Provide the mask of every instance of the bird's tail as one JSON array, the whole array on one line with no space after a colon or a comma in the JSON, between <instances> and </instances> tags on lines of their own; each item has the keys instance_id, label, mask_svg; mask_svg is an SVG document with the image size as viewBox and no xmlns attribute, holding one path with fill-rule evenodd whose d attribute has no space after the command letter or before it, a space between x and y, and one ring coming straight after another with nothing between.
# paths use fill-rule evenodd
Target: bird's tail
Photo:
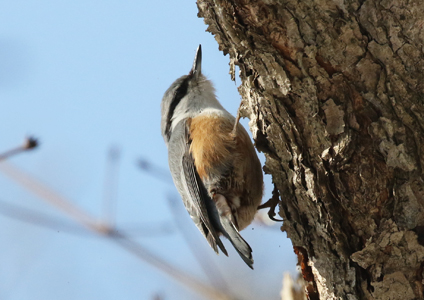
<instances>
[{"instance_id":1,"label":"bird's tail","mask_svg":"<svg viewBox=\"0 0 424 300\"><path fill-rule=\"evenodd\" d=\"M249 267L253 270L253 263L252 250L248 243L244 240L238 231L234 224L230 219L229 216L221 216L220 218L221 224L224 230L223 235L228 239L229 239L232 244L240 256Z\"/></svg>"},{"instance_id":2,"label":"bird's tail","mask_svg":"<svg viewBox=\"0 0 424 300\"><path fill-rule=\"evenodd\" d=\"M213 224L216 231L223 234L232 244L240 256L249 267L253 270L253 265L252 250L248 243L245 241L239 233L237 228L235 225L234 217L226 199L223 195L219 194L214 194L213 200L206 202L210 219ZM222 244L218 243L218 245L227 256L225 249ZM218 238L219 242L220 242L219 237Z\"/></svg>"}]
</instances>

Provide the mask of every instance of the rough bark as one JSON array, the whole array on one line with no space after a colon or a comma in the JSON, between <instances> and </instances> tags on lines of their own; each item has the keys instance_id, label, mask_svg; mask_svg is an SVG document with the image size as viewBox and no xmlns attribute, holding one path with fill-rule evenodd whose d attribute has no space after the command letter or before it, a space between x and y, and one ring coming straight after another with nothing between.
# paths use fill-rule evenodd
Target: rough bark
<instances>
[{"instance_id":1,"label":"rough bark","mask_svg":"<svg viewBox=\"0 0 424 300\"><path fill-rule=\"evenodd\" d=\"M423 153L424 139L424 2L420 0L258 0L198 0L199 16L204 18L210 32L214 35L222 51L230 56L230 72L234 79L235 65L240 68L241 83L239 91L243 98L242 115L249 118L257 149L265 153L266 159L264 170L271 175L280 195L280 214L284 220L283 228L292 241L301 264L304 278L308 281L309 299L423 299L424 223Z\"/></svg>"}]
</instances>

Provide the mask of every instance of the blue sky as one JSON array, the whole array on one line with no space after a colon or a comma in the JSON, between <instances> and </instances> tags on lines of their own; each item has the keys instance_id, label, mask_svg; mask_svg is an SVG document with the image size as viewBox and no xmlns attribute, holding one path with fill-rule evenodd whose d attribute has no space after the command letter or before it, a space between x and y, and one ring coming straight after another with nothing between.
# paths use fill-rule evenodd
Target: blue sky
<instances>
[{"instance_id":1,"label":"blue sky","mask_svg":"<svg viewBox=\"0 0 424 300\"><path fill-rule=\"evenodd\" d=\"M14 156L10 162L50 187L95 217L101 220L108 151L112 146L121 150L117 169L115 222L119 228L135 228L136 240L171 264L210 285L210 283L175 225L166 195L179 199L175 188L139 170L135 162L141 157L168 171L167 152L160 133L160 102L164 92L175 79L190 70L197 46L202 43L203 56L202 70L215 84L218 98L227 110L235 114L241 100L235 83L230 80L228 58L218 51L218 46L202 19L197 18L197 6L193 1L37 1L0 1L0 153L21 143L26 135L35 135L42 144L35 151ZM20 222L0 214L0 298L9 300L28 299L152 299L157 293L165 299L201 299L201 297L109 241L90 233L69 234L58 229L47 229ZM295 272L295 260L290 241L279 230L280 223L270 227L256 222L241 233L252 247L256 270L250 271L226 240L230 257L218 256L208 247L178 200L178 208L199 251L215 263L233 293L244 299L278 299L283 272ZM0 201L22 206L53 216L72 224L68 217L0 173ZM271 196L271 181L267 175L265 200Z\"/></svg>"}]
</instances>

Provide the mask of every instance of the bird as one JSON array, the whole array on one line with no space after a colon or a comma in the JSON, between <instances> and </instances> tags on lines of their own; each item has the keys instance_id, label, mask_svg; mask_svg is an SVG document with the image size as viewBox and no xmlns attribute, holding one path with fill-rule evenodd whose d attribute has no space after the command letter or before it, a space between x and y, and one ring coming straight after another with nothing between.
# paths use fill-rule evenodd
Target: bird
<instances>
[{"instance_id":1,"label":"bird","mask_svg":"<svg viewBox=\"0 0 424 300\"><path fill-rule=\"evenodd\" d=\"M192 220L215 252L219 254L218 248L228 257L227 251L222 242L220 236L227 238L246 264L253 270L252 249L239 232L252 222L263 195L263 176L261 164L249 135L239 121L240 117L239 110L236 118L226 110L217 99L213 85L202 73L202 50L199 44L192 67L188 74L176 79L166 91L161 102L161 132L168 149L168 162L174 183Z\"/></svg>"}]
</instances>

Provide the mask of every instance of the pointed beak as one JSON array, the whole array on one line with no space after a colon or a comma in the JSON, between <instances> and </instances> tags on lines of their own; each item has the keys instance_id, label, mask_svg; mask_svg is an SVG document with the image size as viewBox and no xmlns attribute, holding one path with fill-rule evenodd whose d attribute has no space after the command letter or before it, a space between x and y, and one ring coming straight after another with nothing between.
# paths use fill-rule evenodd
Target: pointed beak
<instances>
[{"instance_id":1,"label":"pointed beak","mask_svg":"<svg viewBox=\"0 0 424 300\"><path fill-rule=\"evenodd\" d=\"M195 76L197 79L201 73L201 64L202 56L201 45L199 45L197 49L195 58L193 64L192 68L189 74Z\"/></svg>"}]
</instances>

